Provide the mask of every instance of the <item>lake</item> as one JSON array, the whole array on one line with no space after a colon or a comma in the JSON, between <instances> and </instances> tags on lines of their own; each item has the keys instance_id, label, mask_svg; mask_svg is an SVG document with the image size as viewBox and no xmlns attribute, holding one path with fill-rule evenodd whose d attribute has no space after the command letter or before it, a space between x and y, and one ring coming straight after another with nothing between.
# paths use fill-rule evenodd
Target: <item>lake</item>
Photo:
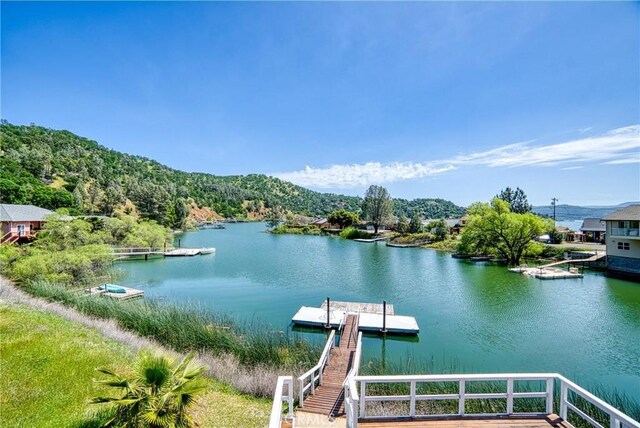
<instances>
[{"instance_id":1,"label":"lake","mask_svg":"<svg viewBox=\"0 0 640 428\"><path fill-rule=\"evenodd\" d=\"M121 262L117 265L125 275L121 284L145 290L145 296L180 305L189 304L228 314L242 321L259 320L279 330L290 329L290 320L301 305L319 307L326 297L336 300L392 303L397 315L410 315L417 319L421 332L416 340L366 337L363 346L363 364L372 359L384 360L389 365L407 364L407 359L428 366L431 372L558 372L588 387L596 382L623 391L640 402L640 284L608 278L598 273L586 273L584 278L544 281L509 272L503 267L454 259L448 253L416 248L405 249L386 247L384 243L366 244L330 237L263 234L265 223L227 224L226 230L206 230L178 235L183 247L217 247L215 255ZM323 342L322 333L300 333L314 342Z\"/></svg>"}]
</instances>

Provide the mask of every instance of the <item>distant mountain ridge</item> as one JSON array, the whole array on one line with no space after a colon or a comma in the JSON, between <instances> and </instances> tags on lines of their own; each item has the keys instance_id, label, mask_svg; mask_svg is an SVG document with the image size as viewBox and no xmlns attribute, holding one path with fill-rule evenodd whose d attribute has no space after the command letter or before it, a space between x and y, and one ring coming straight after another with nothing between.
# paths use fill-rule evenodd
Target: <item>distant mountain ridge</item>
<instances>
[{"instance_id":1,"label":"distant mountain ridge","mask_svg":"<svg viewBox=\"0 0 640 428\"><path fill-rule=\"evenodd\" d=\"M4 203L32 204L51 209L63 207L72 209L76 213L86 213L111 215L116 212L138 212L142 217L155 220L171 226L181 224L188 210L193 211L194 205L211 208L219 216L260 219L277 206L288 212L312 216L323 216L338 208L356 211L360 209L362 198L358 197L316 192L276 178L261 174L226 176L186 172L174 169L147 158L118 152L100 145L96 142L64 130L55 130L33 125L19 126L3 121L0 125L0 201ZM411 201L396 199L396 214L403 213L410 217L415 211L426 218L460 217L465 209L443 199L418 199Z\"/></svg>"},{"instance_id":2,"label":"distant mountain ridge","mask_svg":"<svg viewBox=\"0 0 640 428\"><path fill-rule=\"evenodd\" d=\"M613 212L631 205L635 205L640 204L640 200L633 202L625 202L617 205L609 206L580 206L564 204L560 204L556 205L556 219L559 221L566 221L581 220L585 218L601 218ZM553 217L553 207L549 205L550 206L535 206L531 209L535 213L544 216Z\"/></svg>"}]
</instances>

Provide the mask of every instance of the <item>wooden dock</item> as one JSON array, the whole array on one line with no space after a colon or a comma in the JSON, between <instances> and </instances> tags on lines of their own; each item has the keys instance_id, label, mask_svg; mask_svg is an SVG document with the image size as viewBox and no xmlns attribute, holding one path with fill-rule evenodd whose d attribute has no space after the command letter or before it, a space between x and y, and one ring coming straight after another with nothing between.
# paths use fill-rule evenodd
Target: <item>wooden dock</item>
<instances>
[{"instance_id":1,"label":"wooden dock","mask_svg":"<svg viewBox=\"0 0 640 428\"><path fill-rule=\"evenodd\" d=\"M331 349L329 361L324 370L322 384L315 389L315 394L304 400L303 410L307 412L316 413L329 416L336 417L344 415L344 392L343 383L351 368L357 345L358 332L356 315L348 315L347 319L343 328L338 347Z\"/></svg>"}]
</instances>

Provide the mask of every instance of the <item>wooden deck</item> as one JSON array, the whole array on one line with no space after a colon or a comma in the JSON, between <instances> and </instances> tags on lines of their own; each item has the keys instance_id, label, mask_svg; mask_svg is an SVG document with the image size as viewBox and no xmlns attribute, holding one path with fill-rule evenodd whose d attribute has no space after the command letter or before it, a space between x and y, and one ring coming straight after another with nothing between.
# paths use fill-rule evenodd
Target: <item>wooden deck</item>
<instances>
[{"instance_id":1,"label":"wooden deck","mask_svg":"<svg viewBox=\"0 0 640 428\"><path fill-rule=\"evenodd\" d=\"M367 428L384 428L395 427L418 428L503 428L511 427L516 428L547 428L551 427L564 428L573 428L573 426L553 413L544 417L513 417L477 418L479 419L467 418L437 419L425 420L401 420L397 419L393 420L360 420L357 425Z\"/></svg>"},{"instance_id":2,"label":"wooden deck","mask_svg":"<svg viewBox=\"0 0 640 428\"><path fill-rule=\"evenodd\" d=\"M329 364L324 368L322 385L315 388L315 395L310 396L304 400L304 404L302 410L306 412L317 413L329 416L339 416L344 415L344 394L343 383L351 367L353 358L356 350L358 337L357 320L357 315L348 315L338 347L332 349L330 353Z\"/></svg>"}]
</instances>

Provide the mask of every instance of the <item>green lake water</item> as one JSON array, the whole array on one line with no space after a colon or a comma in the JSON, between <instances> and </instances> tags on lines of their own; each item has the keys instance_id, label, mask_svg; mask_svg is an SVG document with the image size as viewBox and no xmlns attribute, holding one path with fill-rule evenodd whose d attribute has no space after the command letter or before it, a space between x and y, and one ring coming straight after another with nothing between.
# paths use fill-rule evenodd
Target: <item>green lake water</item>
<instances>
[{"instance_id":1,"label":"green lake water","mask_svg":"<svg viewBox=\"0 0 640 428\"><path fill-rule=\"evenodd\" d=\"M215 255L122 262L117 265L124 273L122 284L145 290L145 296L180 305L197 305L213 311L225 313L243 321L259 320L279 330L291 329L290 320L300 306L319 306L327 296L335 300L370 302L386 301L394 305L396 314L414 316L422 330L416 340L368 337L364 341L363 364L372 359L384 360L388 364L405 364L410 360L424 364L433 372L558 372L588 387L597 383L619 390L640 401L640 284L607 278L598 273L586 273L583 279L552 280L544 281L509 272L503 267L454 259L447 253L432 250L389 248L382 243L366 244L328 237L261 234L265 227L262 223L229 224L225 230L207 230L179 235L183 247L217 247ZM300 333L313 341L322 342L322 333Z\"/></svg>"}]
</instances>

